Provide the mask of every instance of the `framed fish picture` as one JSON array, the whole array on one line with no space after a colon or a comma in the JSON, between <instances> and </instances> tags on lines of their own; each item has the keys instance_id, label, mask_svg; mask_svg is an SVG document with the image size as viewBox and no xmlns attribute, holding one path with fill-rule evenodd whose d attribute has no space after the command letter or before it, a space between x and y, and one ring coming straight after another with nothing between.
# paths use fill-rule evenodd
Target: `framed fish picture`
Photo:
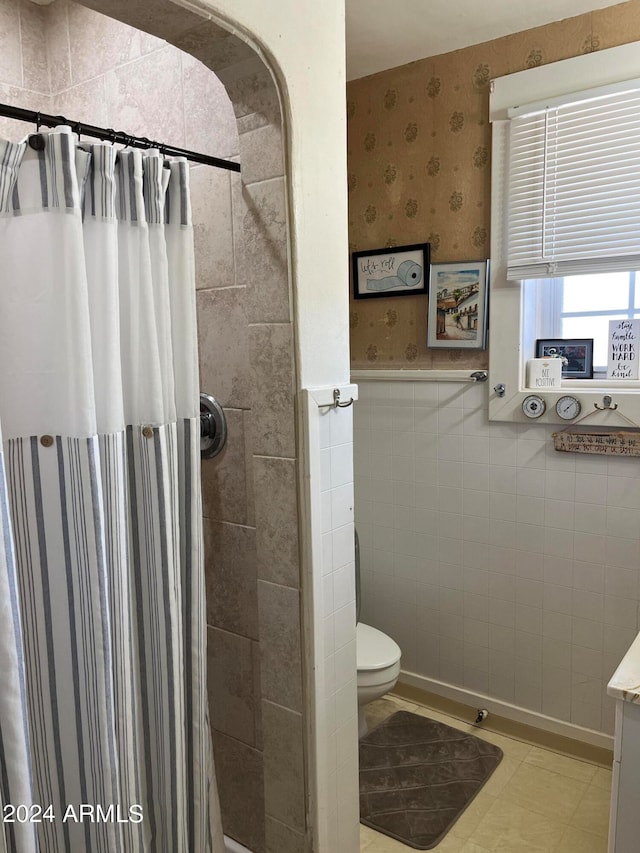
<instances>
[{"instance_id":1,"label":"framed fish picture","mask_svg":"<svg viewBox=\"0 0 640 853\"><path fill-rule=\"evenodd\" d=\"M411 245L356 252L352 253L353 277L353 293L355 299L401 296L416 293L426 293L429 280L430 260L430 243L423 243Z\"/></svg>"}]
</instances>

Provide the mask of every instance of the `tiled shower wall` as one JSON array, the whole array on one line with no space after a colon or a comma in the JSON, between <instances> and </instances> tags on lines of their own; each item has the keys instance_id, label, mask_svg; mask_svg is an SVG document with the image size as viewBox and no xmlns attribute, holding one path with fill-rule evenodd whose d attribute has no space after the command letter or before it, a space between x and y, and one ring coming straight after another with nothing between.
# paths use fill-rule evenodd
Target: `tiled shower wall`
<instances>
[{"instance_id":1,"label":"tiled shower wall","mask_svg":"<svg viewBox=\"0 0 640 853\"><path fill-rule=\"evenodd\" d=\"M451 381L374 381L358 378L360 398L354 412L355 509L362 554L363 620L389 633L402 647L402 669L607 734L613 732L613 708L604 688L638 630L640 543L640 461L632 458L606 459L554 451L550 426L505 424L487 421L487 385Z\"/></svg>"},{"instance_id":2,"label":"tiled shower wall","mask_svg":"<svg viewBox=\"0 0 640 853\"><path fill-rule=\"evenodd\" d=\"M180 29L180 45L213 65L223 57L224 70L217 76L195 58L160 39L65 0L41 8L26 0L0 0L0 101L130 132L222 157L242 158L243 176L193 164L191 171L202 389L215 395L226 411L229 443L217 459L203 462L203 504L206 551L210 705L224 830L255 852L297 853L303 849L306 829L297 514L296 444L294 425L294 377L280 109L272 79L246 46L225 39L213 25L182 10L157 19ZM18 140L31 130L27 125L0 119L0 133ZM138 9L141 28L154 9ZM126 11L135 15L137 7L129 2Z\"/></svg>"}]
</instances>

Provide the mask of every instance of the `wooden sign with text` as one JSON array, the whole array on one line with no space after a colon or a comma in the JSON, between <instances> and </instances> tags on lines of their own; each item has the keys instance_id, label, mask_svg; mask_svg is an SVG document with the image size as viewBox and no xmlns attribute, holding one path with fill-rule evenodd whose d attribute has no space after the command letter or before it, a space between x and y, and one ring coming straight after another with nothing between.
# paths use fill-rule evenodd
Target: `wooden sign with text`
<instances>
[{"instance_id":1,"label":"wooden sign with text","mask_svg":"<svg viewBox=\"0 0 640 853\"><path fill-rule=\"evenodd\" d=\"M565 432L559 432L553 433L554 447L558 451L604 455L640 456L640 431L618 431L609 433Z\"/></svg>"}]
</instances>

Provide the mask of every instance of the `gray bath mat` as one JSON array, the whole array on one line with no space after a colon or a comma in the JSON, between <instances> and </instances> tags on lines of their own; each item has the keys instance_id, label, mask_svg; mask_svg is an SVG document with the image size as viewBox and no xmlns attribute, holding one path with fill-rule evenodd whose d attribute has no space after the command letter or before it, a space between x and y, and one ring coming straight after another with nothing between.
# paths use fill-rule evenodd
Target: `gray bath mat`
<instances>
[{"instance_id":1,"label":"gray bath mat","mask_svg":"<svg viewBox=\"0 0 640 853\"><path fill-rule=\"evenodd\" d=\"M362 823L416 849L429 850L435 847L469 804L498 765L503 754L499 748L476 737L443 724L409 712L401 711L393 715L360 740L360 814Z\"/></svg>"}]
</instances>

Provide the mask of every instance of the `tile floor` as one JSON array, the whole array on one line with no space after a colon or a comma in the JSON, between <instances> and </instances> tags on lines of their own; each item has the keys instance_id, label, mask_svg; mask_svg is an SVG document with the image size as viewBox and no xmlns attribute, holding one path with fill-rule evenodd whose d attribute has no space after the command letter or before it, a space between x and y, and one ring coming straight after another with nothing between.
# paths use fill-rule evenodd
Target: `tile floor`
<instances>
[{"instance_id":1,"label":"tile floor","mask_svg":"<svg viewBox=\"0 0 640 853\"><path fill-rule=\"evenodd\" d=\"M371 727L398 710L408 710L474 733L502 748L504 756L496 771L435 850L441 853L606 853L611 775L610 770L494 733L394 696L389 695L369 705L367 716ZM361 853L408 853L411 848L361 825Z\"/></svg>"}]
</instances>

